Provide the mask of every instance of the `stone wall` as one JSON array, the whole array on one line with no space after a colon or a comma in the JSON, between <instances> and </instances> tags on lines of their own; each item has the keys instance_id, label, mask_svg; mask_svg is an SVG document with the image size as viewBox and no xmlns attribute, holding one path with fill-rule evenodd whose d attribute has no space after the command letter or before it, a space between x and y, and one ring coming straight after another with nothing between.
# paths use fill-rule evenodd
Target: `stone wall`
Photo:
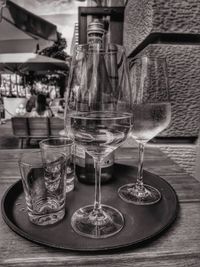
<instances>
[{"instance_id":1,"label":"stone wall","mask_svg":"<svg viewBox=\"0 0 200 267\"><path fill-rule=\"evenodd\" d=\"M159 39L164 34L173 36L168 41L169 43L174 38L184 39L188 42L192 42L192 38L200 40L195 36L192 36L200 34L200 7L199 0L140 0L128 0L125 10L124 33L124 45L126 46L128 54L130 54L139 46L148 39L150 44L152 40ZM188 38L185 37L188 35Z\"/></svg>"},{"instance_id":2,"label":"stone wall","mask_svg":"<svg viewBox=\"0 0 200 267\"><path fill-rule=\"evenodd\" d=\"M170 95L172 106L172 121L170 127L161 134L163 137L188 138L194 137L198 138L200 123L200 7L199 0L129 0L125 8L124 33L124 37L123 41L127 51L127 55L131 61L135 56L146 55L166 57L168 67L169 85ZM178 142L177 143L168 145L164 144L160 146L164 152L178 163L191 174L195 173L196 152L199 146L194 143L189 145L185 145Z\"/></svg>"}]
</instances>

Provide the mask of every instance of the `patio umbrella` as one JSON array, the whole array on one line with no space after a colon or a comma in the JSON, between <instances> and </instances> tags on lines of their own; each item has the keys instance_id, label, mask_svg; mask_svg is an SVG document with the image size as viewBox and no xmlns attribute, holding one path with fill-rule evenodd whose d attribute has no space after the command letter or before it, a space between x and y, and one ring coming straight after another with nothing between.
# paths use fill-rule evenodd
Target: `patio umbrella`
<instances>
[{"instance_id":1,"label":"patio umbrella","mask_svg":"<svg viewBox=\"0 0 200 267\"><path fill-rule=\"evenodd\" d=\"M57 39L57 27L53 24L17 5L11 1L7 0L6 5L3 9L0 24L0 53L21 52L35 52L53 44Z\"/></svg>"},{"instance_id":2,"label":"patio umbrella","mask_svg":"<svg viewBox=\"0 0 200 267\"><path fill-rule=\"evenodd\" d=\"M67 62L53 58L48 57L39 55L34 53L2 53L4 54L0 54L0 73L17 73L22 74L31 71L43 72L59 70L64 70L62 71L68 70L69 66Z\"/></svg>"}]
</instances>

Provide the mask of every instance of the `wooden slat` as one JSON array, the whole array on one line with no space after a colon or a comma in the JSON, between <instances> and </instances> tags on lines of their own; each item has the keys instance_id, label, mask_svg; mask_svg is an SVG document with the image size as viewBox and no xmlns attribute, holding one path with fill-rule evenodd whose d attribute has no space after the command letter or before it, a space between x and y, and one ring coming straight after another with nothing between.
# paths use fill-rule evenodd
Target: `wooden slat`
<instances>
[{"instance_id":1,"label":"wooden slat","mask_svg":"<svg viewBox=\"0 0 200 267\"><path fill-rule=\"evenodd\" d=\"M26 117L13 117L11 118L13 134L16 136L23 137L27 137L29 136L28 121Z\"/></svg>"},{"instance_id":2,"label":"wooden slat","mask_svg":"<svg viewBox=\"0 0 200 267\"><path fill-rule=\"evenodd\" d=\"M60 118L56 117L53 117L49 118L50 134L51 137L59 137L60 135L59 136L60 131L64 129L64 120Z\"/></svg>"},{"instance_id":3,"label":"wooden slat","mask_svg":"<svg viewBox=\"0 0 200 267\"><path fill-rule=\"evenodd\" d=\"M32 117L28 119L29 125L30 138L32 136L33 138L38 137L48 137L49 135L49 125L48 118L46 117Z\"/></svg>"}]
</instances>

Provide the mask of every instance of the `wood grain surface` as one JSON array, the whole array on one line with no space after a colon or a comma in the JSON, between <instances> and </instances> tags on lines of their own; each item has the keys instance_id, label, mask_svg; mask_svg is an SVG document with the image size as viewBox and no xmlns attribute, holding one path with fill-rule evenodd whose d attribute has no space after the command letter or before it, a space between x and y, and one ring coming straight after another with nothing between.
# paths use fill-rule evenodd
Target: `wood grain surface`
<instances>
[{"instance_id":1,"label":"wood grain surface","mask_svg":"<svg viewBox=\"0 0 200 267\"><path fill-rule=\"evenodd\" d=\"M175 222L169 229L153 240L138 247L131 248L114 252L94 253L84 253L67 251L55 249L35 244L22 238L10 230L3 220L0 213L0 266L19 266L30 267L63 266L102 266L125 267L129 266L142 267L169 267L184 267L189 266L196 267L200 267L200 183L192 177L187 174L170 159L165 156L156 146L148 146L146 150L144 167L145 169L162 177L171 184L177 193L180 204L180 210L177 218ZM20 154L23 150L0 150L0 194L1 198L8 187L20 178L20 175L17 162ZM133 165L137 165L137 150L132 148L123 148L116 151L115 156L115 161L122 164Z\"/></svg>"}]
</instances>

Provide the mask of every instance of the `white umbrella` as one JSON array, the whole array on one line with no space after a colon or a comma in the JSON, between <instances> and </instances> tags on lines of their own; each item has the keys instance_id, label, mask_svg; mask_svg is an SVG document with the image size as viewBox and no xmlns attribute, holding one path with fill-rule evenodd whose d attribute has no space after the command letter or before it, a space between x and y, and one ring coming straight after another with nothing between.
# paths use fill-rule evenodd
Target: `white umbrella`
<instances>
[{"instance_id":1,"label":"white umbrella","mask_svg":"<svg viewBox=\"0 0 200 267\"><path fill-rule=\"evenodd\" d=\"M39 55L34 53L2 53L4 54L0 54L0 71L1 73L5 72L6 73L10 72L19 73L25 73L29 71L38 71L36 72L44 71L65 70L69 68L68 62L67 62L53 58L48 57Z\"/></svg>"}]
</instances>

